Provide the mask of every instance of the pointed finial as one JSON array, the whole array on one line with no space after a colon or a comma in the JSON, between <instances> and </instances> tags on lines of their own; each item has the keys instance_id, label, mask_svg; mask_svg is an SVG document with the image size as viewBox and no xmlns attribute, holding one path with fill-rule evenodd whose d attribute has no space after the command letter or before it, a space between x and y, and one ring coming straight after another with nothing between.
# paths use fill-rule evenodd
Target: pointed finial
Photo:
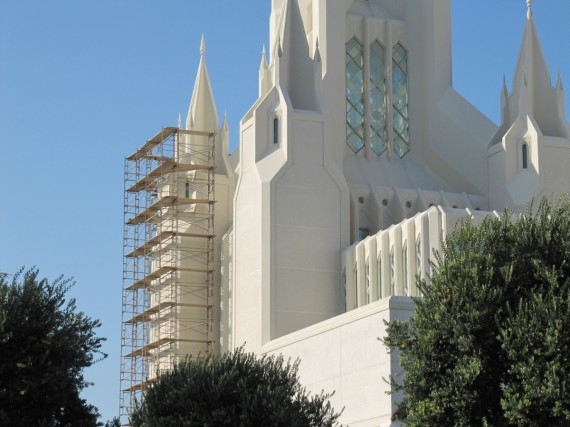
<instances>
[{"instance_id":1,"label":"pointed finial","mask_svg":"<svg viewBox=\"0 0 570 427\"><path fill-rule=\"evenodd\" d=\"M224 115L222 127L225 130L229 129L228 128L227 113L225 109L224 111Z\"/></svg>"},{"instance_id":2,"label":"pointed finial","mask_svg":"<svg viewBox=\"0 0 570 427\"><path fill-rule=\"evenodd\" d=\"M503 84L502 93L505 98L508 97L508 93L507 82L505 73L503 73Z\"/></svg>"},{"instance_id":3,"label":"pointed finial","mask_svg":"<svg viewBox=\"0 0 570 427\"><path fill-rule=\"evenodd\" d=\"M263 44L262 51L262 57L261 61L260 68L265 69L269 68L268 67L267 61L266 58L266 53L265 44Z\"/></svg>"},{"instance_id":4,"label":"pointed finial","mask_svg":"<svg viewBox=\"0 0 570 427\"><path fill-rule=\"evenodd\" d=\"M560 69L558 69L558 77L557 84L556 86L557 90L562 91L564 90L564 87L562 82L561 73Z\"/></svg>"},{"instance_id":5,"label":"pointed finial","mask_svg":"<svg viewBox=\"0 0 570 427\"><path fill-rule=\"evenodd\" d=\"M202 35L200 49L200 53L203 57L204 56L206 51L205 42L205 38L203 33Z\"/></svg>"},{"instance_id":6,"label":"pointed finial","mask_svg":"<svg viewBox=\"0 0 570 427\"><path fill-rule=\"evenodd\" d=\"M179 112L178 119L178 128L181 129L182 129L182 118L180 113Z\"/></svg>"},{"instance_id":7,"label":"pointed finial","mask_svg":"<svg viewBox=\"0 0 570 427\"><path fill-rule=\"evenodd\" d=\"M527 18L530 19L532 14L532 0L526 0L527 6Z\"/></svg>"}]
</instances>

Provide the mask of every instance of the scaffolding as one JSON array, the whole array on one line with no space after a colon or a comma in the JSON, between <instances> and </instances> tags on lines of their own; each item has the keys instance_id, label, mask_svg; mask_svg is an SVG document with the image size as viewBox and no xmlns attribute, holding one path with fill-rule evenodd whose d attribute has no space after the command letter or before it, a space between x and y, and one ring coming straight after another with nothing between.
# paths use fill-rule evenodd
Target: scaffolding
<instances>
[{"instance_id":1,"label":"scaffolding","mask_svg":"<svg viewBox=\"0 0 570 427\"><path fill-rule=\"evenodd\" d=\"M123 290L122 304L121 371L121 389L120 410L121 420L125 421L133 409L136 401L140 402L146 388L161 373L172 369L173 365L190 354L207 354L212 350L213 340L214 254L214 222L215 136L211 133L167 127L145 143L140 149L125 159Z\"/></svg>"}]
</instances>

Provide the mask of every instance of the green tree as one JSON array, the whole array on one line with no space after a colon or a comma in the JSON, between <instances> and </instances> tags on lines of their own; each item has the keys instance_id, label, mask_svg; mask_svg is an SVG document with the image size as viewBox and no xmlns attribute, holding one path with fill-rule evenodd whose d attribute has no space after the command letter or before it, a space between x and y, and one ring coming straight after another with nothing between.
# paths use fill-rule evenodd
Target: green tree
<instances>
[{"instance_id":1,"label":"green tree","mask_svg":"<svg viewBox=\"0 0 570 427\"><path fill-rule=\"evenodd\" d=\"M433 268L431 284L419 283L424 298L416 298L416 311L409 322L393 321L388 326L386 345L399 352L401 365L405 372L403 382L398 385L406 394L398 409L397 418L412 426L555 426L570 425L570 202L565 198L553 203L543 200L534 213L530 207L525 215L515 217L506 211L499 219L486 219L479 226L464 221L447 238Z\"/></svg>"},{"instance_id":2,"label":"green tree","mask_svg":"<svg viewBox=\"0 0 570 427\"><path fill-rule=\"evenodd\" d=\"M9 282L7 274L0 276L0 371L0 426L97 426L98 410L80 397L80 393L88 384L83 377L83 369L107 356L100 350L104 338L96 337L95 330L101 322L94 320L77 311L74 298L66 301L65 294L74 283L69 279L58 278L51 284L44 278L40 279L38 270L34 268L25 272L21 270Z\"/></svg>"},{"instance_id":3,"label":"green tree","mask_svg":"<svg viewBox=\"0 0 570 427\"><path fill-rule=\"evenodd\" d=\"M298 381L298 363L285 362L283 358L264 356L259 358L240 349L217 356L200 357L187 360L174 367L173 371L161 375L145 394L142 404L136 408L131 417L132 427L227 426L256 427L261 426L282 427L327 427L335 425L340 414L335 413L328 400L331 395L323 392L312 397Z\"/></svg>"},{"instance_id":4,"label":"green tree","mask_svg":"<svg viewBox=\"0 0 570 427\"><path fill-rule=\"evenodd\" d=\"M121 427L120 419L118 417L114 417L113 419L106 422L104 426L105 427Z\"/></svg>"}]
</instances>

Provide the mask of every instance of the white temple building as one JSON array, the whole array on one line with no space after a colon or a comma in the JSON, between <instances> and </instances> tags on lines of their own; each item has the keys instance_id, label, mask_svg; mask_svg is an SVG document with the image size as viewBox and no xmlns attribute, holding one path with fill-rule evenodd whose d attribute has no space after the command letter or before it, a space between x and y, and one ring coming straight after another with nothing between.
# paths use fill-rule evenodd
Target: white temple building
<instances>
[{"instance_id":1,"label":"white temple building","mask_svg":"<svg viewBox=\"0 0 570 427\"><path fill-rule=\"evenodd\" d=\"M240 122L239 147L231 154L227 121L220 122L206 66L204 43L187 119L175 128L165 128L126 160L124 297L123 301L122 416L127 416L133 401L159 373L187 354L227 351L240 346L260 354L279 354L300 359L301 382L314 392L335 391L332 402L342 413L341 423L350 426L389 426L398 397L384 379L399 372L398 360L378 340L384 333L386 320L409 318L414 306L410 296L418 296L415 276L428 277L433 251L461 218L482 218L510 208L520 212L531 199L570 192L570 127L564 109L564 88L560 75L552 82L534 22L530 0L518 61L510 91L505 81L500 97L502 120L499 128L452 88L450 0L272 0L269 50L263 52L259 73L259 97Z\"/></svg>"}]
</instances>

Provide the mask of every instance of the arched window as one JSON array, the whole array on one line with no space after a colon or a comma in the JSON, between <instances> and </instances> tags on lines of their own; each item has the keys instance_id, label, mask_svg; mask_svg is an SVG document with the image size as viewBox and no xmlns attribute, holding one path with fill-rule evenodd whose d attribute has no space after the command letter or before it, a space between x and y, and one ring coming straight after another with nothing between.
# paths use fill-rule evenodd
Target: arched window
<instances>
[{"instance_id":1,"label":"arched window","mask_svg":"<svg viewBox=\"0 0 570 427\"><path fill-rule=\"evenodd\" d=\"M190 198L190 182L188 181L186 181L185 186L185 198Z\"/></svg>"},{"instance_id":2,"label":"arched window","mask_svg":"<svg viewBox=\"0 0 570 427\"><path fill-rule=\"evenodd\" d=\"M279 140L280 140L279 136L280 128L279 118L277 117L275 117L273 121L273 143L275 144L279 144Z\"/></svg>"},{"instance_id":3,"label":"arched window","mask_svg":"<svg viewBox=\"0 0 570 427\"><path fill-rule=\"evenodd\" d=\"M523 169L527 169L528 167L528 145L525 143L523 143L522 146L522 167Z\"/></svg>"}]
</instances>

